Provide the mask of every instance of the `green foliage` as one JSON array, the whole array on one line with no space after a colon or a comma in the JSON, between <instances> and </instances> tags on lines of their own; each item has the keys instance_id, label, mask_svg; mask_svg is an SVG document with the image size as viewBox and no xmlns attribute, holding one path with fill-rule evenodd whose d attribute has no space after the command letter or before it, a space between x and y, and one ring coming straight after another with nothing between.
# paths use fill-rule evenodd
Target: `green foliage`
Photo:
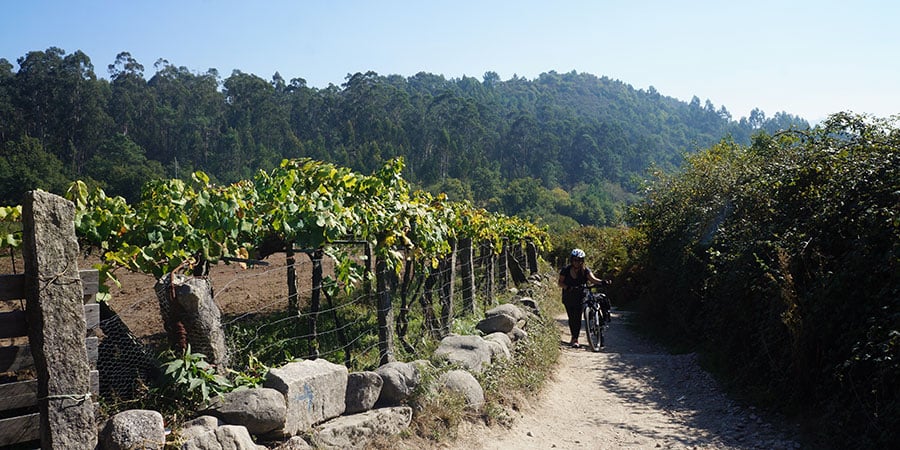
<instances>
[{"instance_id":1,"label":"green foliage","mask_svg":"<svg viewBox=\"0 0 900 450\"><path fill-rule=\"evenodd\" d=\"M253 178L258 171L274 171L282 160L312 158L368 174L377 171L386 163L400 156L406 161L405 176L414 184L479 207L534 219L556 215L587 225L615 225L625 198L611 198L593 186L618 186L633 194L637 186L629 181L652 163L668 169L679 164L683 151L710 144L728 134L745 145L754 131L808 125L802 119L780 112L770 119L756 109L748 120L732 121L729 112L698 100L688 103L661 95L654 89L638 90L618 80L581 73L543 73L536 80L463 77L455 80L423 72L407 78L370 72L349 74L345 83L320 89L308 87L302 77L286 80L277 72L269 80L237 70L222 78L215 68L199 74L161 59L154 66L154 73L145 76L145 67L128 52L120 53L109 67L110 80L98 79L88 55L53 47L20 57L17 73L9 63L0 64L0 111L5 119L0 125L0 204L17 204L25 190L37 187L60 194L71 179L93 180L111 196L121 196L132 204L140 198L140 181L173 178L187 180L199 170L223 185ZM571 194L569 201L561 201L556 189ZM592 186L586 196L580 185Z\"/></svg>"},{"instance_id":2,"label":"green foliage","mask_svg":"<svg viewBox=\"0 0 900 450\"><path fill-rule=\"evenodd\" d=\"M160 360L167 361L161 365L164 370L162 386L153 393L163 397L177 404L182 408L193 410L207 402L211 397L228 392L235 387L225 376L217 373L214 367L207 363L205 355L191 352L190 345L182 354L178 355L171 351L161 356Z\"/></svg>"},{"instance_id":3,"label":"green foliage","mask_svg":"<svg viewBox=\"0 0 900 450\"><path fill-rule=\"evenodd\" d=\"M12 205L19 204L22 200L23 195L27 190L41 189L52 192L62 192L71 180L59 157L41 145L40 140L24 135L21 139L0 142L0 200L0 204Z\"/></svg>"},{"instance_id":4,"label":"green foliage","mask_svg":"<svg viewBox=\"0 0 900 450\"><path fill-rule=\"evenodd\" d=\"M21 206L4 206L0 208L0 239L2 239L0 245L11 249L20 248L22 241L21 215L22 211Z\"/></svg>"},{"instance_id":5,"label":"green foliage","mask_svg":"<svg viewBox=\"0 0 900 450\"><path fill-rule=\"evenodd\" d=\"M684 171L672 176L663 175L647 189L647 199L630 217L647 237L645 316L655 320L673 338L700 344L747 390L768 394L769 401L781 401L796 408L814 407L841 432L837 439L881 447L897 437L886 430L897 430L900 393L895 381L900 375L896 300L900 287L897 266L900 256L900 136L896 122L838 113L814 130L757 135L749 148L725 141L689 158Z\"/></svg>"},{"instance_id":6,"label":"green foliage","mask_svg":"<svg viewBox=\"0 0 900 450\"><path fill-rule=\"evenodd\" d=\"M143 149L126 136L119 134L102 144L97 153L86 163L85 171L92 174L95 180L99 181L99 186L106 191L116 193L132 203L136 202L140 199L142 186L149 181L160 178L165 173L162 164L155 160L148 160Z\"/></svg>"}]
</instances>

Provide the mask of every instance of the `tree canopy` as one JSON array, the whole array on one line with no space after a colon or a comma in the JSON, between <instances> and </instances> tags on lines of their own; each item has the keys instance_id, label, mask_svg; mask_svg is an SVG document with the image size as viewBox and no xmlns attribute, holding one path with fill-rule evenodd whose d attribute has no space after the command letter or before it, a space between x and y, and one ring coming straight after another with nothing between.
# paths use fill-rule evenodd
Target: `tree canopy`
<instances>
[{"instance_id":1,"label":"tree canopy","mask_svg":"<svg viewBox=\"0 0 900 450\"><path fill-rule=\"evenodd\" d=\"M258 170L274 170L282 160L307 157L370 173L399 155L407 162L404 176L414 185L434 190L449 189L457 199L471 201L476 206L548 223L605 225L616 222L648 167L674 168L684 156L728 136L740 143L748 143L754 131L809 126L804 120L782 112L769 119L756 109L749 119L733 120L726 109L695 98L689 103L662 95L654 89L640 90L620 81L584 73L545 73L533 80L517 77L504 81L491 71L480 80L469 77L451 79L424 72L408 77L371 72L350 74L340 86L310 88L301 77L287 81L277 72L269 79L237 70L223 79L215 68L199 74L161 59L154 63L152 76L126 51L108 65L109 79L97 78L90 58L80 50L70 54L54 47L19 57L17 72L9 61L0 58L0 150L0 204L18 204L24 191L38 187L57 193L69 181L81 178L131 202L139 200L142 181L173 178L189 179L191 173L201 169L215 181L226 184L253 177ZM23 171L23 161L40 161L38 173Z\"/></svg>"}]
</instances>

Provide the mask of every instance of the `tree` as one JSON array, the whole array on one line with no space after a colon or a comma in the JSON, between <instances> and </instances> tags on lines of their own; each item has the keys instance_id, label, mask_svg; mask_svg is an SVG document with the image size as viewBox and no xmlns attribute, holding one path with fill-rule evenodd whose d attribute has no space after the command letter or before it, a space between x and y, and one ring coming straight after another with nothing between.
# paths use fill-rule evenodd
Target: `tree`
<instances>
[{"instance_id":1,"label":"tree","mask_svg":"<svg viewBox=\"0 0 900 450\"><path fill-rule=\"evenodd\" d=\"M73 174L80 174L83 163L92 156L93 145L108 127L109 119L103 108L105 100L98 83L89 57L79 50L67 56L63 49L52 47L43 52L31 52L18 60L20 68L16 75L16 82L19 86L16 104L29 119L25 132L39 139L43 148L59 156Z\"/></svg>"},{"instance_id":2,"label":"tree","mask_svg":"<svg viewBox=\"0 0 900 450\"><path fill-rule=\"evenodd\" d=\"M59 194L63 193L70 180L66 175L66 171L61 161L54 155L44 150L38 139L25 136L16 141L7 141L0 146L2 157L0 157L0 203L8 205L15 205L20 203L25 192L30 190L39 189Z\"/></svg>"},{"instance_id":3,"label":"tree","mask_svg":"<svg viewBox=\"0 0 900 450\"><path fill-rule=\"evenodd\" d=\"M14 77L16 75L12 72L13 66L7 59L0 58L0 115L3 119L0 123L0 143L12 138L13 136L18 135L24 121L18 109L14 106L14 102L16 86Z\"/></svg>"},{"instance_id":4,"label":"tree","mask_svg":"<svg viewBox=\"0 0 900 450\"><path fill-rule=\"evenodd\" d=\"M117 126L117 130L124 135L128 135L129 131L137 132L138 136L147 139L146 129L140 129L147 126L146 120L150 120L154 107L154 99L143 76L144 66L139 63L127 52L122 52L117 55L115 63L108 65L112 94L109 104L109 113Z\"/></svg>"},{"instance_id":5,"label":"tree","mask_svg":"<svg viewBox=\"0 0 900 450\"><path fill-rule=\"evenodd\" d=\"M165 178L165 169L158 161L148 160L143 149L132 141L124 134L117 135L103 143L96 154L87 164L87 171L93 174L94 179L99 182L100 186L104 191L115 192L130 203L135 203L141 199L141 190L145 183L157 179Z\"/></svg>"}]
</instances>

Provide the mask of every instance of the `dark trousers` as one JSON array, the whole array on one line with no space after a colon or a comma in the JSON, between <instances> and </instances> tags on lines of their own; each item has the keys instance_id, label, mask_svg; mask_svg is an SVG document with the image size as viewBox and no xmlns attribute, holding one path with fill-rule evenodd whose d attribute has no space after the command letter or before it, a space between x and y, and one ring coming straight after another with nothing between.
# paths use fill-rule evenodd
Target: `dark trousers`
<instances>
[{"instance_id":1,"label":"dark trousers","mask_svg":"<svg viewBox=\"0 0 900 450\"><path fill-rule=\"evenodd\" d=\"M582 298L578 297L573 299L566 299L563 301L568 317L568 323L573 340L577 340L579 338L581 327L581 320L583 304L582 303Z\"/></svg>"}]
</instances>

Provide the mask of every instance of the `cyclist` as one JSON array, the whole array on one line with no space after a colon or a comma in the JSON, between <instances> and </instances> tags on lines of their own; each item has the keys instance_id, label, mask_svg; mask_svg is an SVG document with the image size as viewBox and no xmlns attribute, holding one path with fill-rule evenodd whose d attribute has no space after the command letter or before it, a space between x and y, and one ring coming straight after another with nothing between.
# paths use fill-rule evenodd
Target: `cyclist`
<instances>
[{"instance_id":1,"label":"cyclist","mask_svg":"<svg viewBox=\"0 0 900 450\"><path fill-rule=\"evenodd\" d=\"M589 283L595 285L606 284L607 282L596 277L590 269L585 266L585 252L577 248L571 251L568 265L559 272L558 286L562 288L562 300L566 310L572 338L569 345L574 348L580 348L578 341L581 329L581 318L584 296L584 291L583 287Z\"/></svg>"}]
</instances>

